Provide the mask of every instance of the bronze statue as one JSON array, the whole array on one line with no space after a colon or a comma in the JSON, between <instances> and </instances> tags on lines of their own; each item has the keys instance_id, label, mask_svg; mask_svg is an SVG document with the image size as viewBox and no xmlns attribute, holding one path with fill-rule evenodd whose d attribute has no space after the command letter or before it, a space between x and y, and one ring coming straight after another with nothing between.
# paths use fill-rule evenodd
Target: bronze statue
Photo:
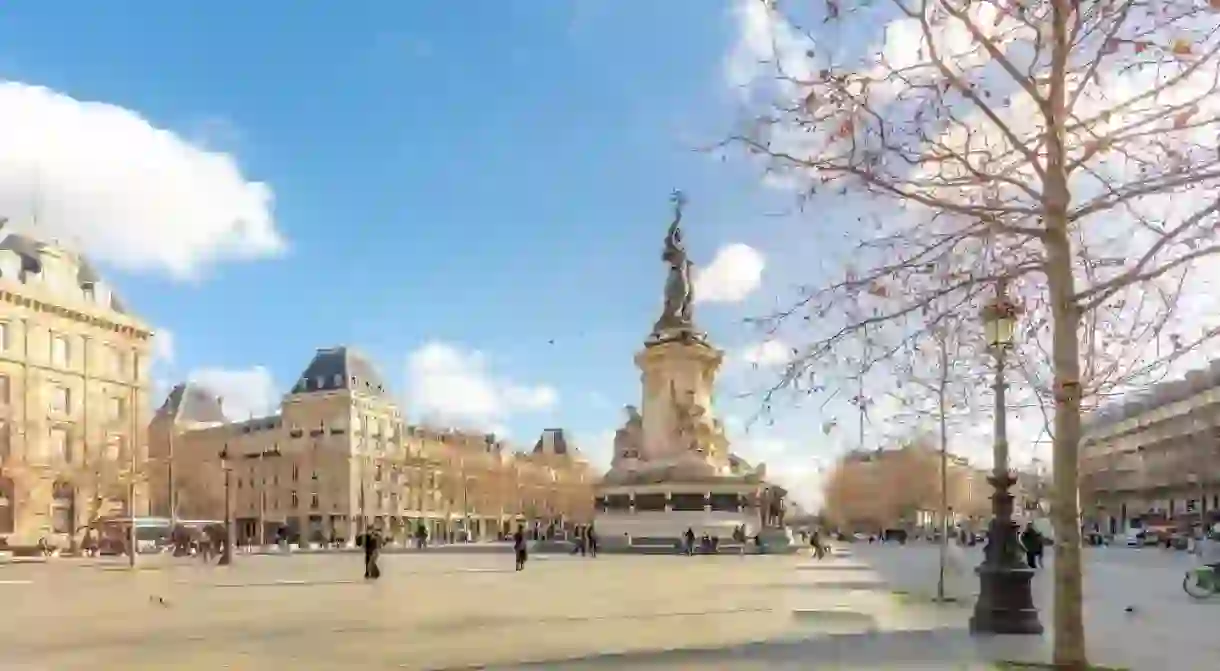
<instances>
[{"instance_id":1,"label":"bronze statue","mask_svg":"<svg viewBox=\"0 0 1220 671\"><path fill-rule=\"evenodd\" d=\"M685 250L680 226L682 218L682 210L686 202L684 195L679 191L674 191L670 199L674 206L674 218L667 232L662 258L669 266L664 295L664 305L661 316L653 330L658 333L668 330L689 330L693 325L693 313L694 291L692 279L693 271L693 264L689 259Z\"/></svg>"}]
</instances>

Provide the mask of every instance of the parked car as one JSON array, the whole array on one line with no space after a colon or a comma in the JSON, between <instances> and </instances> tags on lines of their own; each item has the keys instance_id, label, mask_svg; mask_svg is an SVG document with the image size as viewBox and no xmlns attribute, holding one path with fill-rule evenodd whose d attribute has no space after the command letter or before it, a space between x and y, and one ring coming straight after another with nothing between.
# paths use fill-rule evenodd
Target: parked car
<instances>
[{"instance_id":1,"label":"parked car","mask_svg":"<svg viewBox=\"0 0 1220 671\"><path fill-rule=\"evenodd\" d=\"M1146 535L1144 531L1132 531L1127 534L1125 538L1125 545L1128 547L1142 547L1147 544Z\"/></svg>"}]
</instances>

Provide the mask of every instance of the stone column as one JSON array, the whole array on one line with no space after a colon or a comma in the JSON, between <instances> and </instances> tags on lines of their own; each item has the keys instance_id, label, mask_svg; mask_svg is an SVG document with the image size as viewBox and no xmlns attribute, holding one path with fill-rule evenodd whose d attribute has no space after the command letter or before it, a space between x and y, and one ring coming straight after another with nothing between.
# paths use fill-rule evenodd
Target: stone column
<instances>
[{"instance_id":1,"label":"stone column","mask_svg":"<svg viewBox=\"0 0 1220 671\"><path fill-rule=\"evenodd\" d=\"M629 496L629 511L631 514L635 514L636 510L635 493L630 491Z\"/></svg>"},{"instance_id":2,"label":"stone column","mask_svg":"<svg viewBox=\"0 0 1220 671\"><path fill-rule=\"evenodd\" d=\"M665 492L665 512L672 512L672 501L670 492Z\"/></svg>"}]
</instances>

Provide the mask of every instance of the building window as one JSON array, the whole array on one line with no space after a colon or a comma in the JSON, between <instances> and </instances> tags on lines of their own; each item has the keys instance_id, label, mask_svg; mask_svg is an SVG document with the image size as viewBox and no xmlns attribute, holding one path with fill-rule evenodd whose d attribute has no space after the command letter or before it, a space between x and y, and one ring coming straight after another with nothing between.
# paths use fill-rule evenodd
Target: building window
<instances>
[{"instance_id":1,"label":"building window","mask_svg":"<svg viewBox=\"0 0 1220 671\"><path fill-rule=\"evenodd\" d=\"M116 462L123 460L127 452L125 436L113 435L108 438L106 450L105 459L109 461Z\"/></svg>"},{"instance_id":2,"label":"building window","mask_svg":"<svg viewBox=\"0 0 1220 671\"><path fill-rule=\"evenodd\" d=\"M297 493L295 490L290 493L290 505L291 509L296 509L299 505L299 498Z\"/></svg>"},{"instance_id":3,"label":"building window","mask_svg":"<svg viewBox=\"0 0 1220 671\"><path fill-rule=\"evenodd\" d=\"M51 394L50 411L57 414L69 414L71 411L71 391L68 387L62 386L54 386L51 390Z\"/></svg>"},{"instance_id":4,"label":"building window","mask_svg":"<svg viewBox=\"0 0 1220 671\"><path fill-rule=\"evenodd\" d=\"M311 494L311 509L315 510L319 509L320 506L318 493L315 492Z\"/></svg>"},{"instance_id":5,"label":"building window","mask_svg":"<svg viewBox=\"0 0 1220 671\"><path fill-rule=\"evenodd\" d=\"M117 347L113 345L107 344L103 346L103 360L104 372L109 375L121 379L126 377L126 359L124 353Z\"/></svg>"},{"instance_id":6,"label":"building window","mask_svg":"<svg viewBox=\"0 0 1220 671\"><path fill-rule=\"evenodd\" d=\"M53 461L62 462L70 462L72 455L69 434L67 430L63 428L54 428L50 430L49 439L49 456Z\"/></svg>"},{"instance_id":7,"label":"building window","mask_svg":"<svg viewBox=\"0 0 1220 671\"><path fill-rule=\"evenodd\" d=\"M123 418L125 406L124 399L115 397L107 399L107 418L112 421L117 421Z\"/></svg>"},{"instance_id":8,"label":"building window","mask_svg":"<svg viewBox=\"0 0 1220 671\"><path fill-rule=\"evenodd\" d=\"M10 428L7 421L0 421L0 459L6 459L11 456L11 437Z\"/></svg>"},{"instance_id":9,"label":"building window","mask_svg":"<svg viewBox=\"0 0 1220 671\"><path fill-rule=\"evenodd\" d=\"M13 480L0 475L0 534L10 534L14 532L15 526L14 502L15 496L15 484Z\"/></svg>"},{"instance_id":10,"label":"building window","mask_svg":"<svg viewBox=\"0 0 1220 671\"><path fill-rule=\"evenodd\" d=\"M51 339L51 361L52 365L63 368L67 367L70 362L70 358L69 343L67 337L62 335L53 335Z\"/></svg>"},{"instance_id":11,"label":"building window","mask_svg":"<svg viewBox=\"0 0 1220 671\"><path fill-rule=\"evenodd\" d=\"M65 481L56 481L53 486L52 515L52 532L59 534L69 534L74 531L75 523L75 491L71 484Z\"/></svg>"},{"instance_id":12,"label":"building window","mask_svg":"<svg viewBox=\"0 0 1220 671\"><path fill-rule=\"evenodd\" d=\"M10 343L10 328L8 322L0 322L0 351L7 351Z\"/></svg>"},{"instance_id":13,"label":"building window","mask_svg":"<svg viewBox=\"0 0 1220 671\"><path fill-rule=\"evenodd\" d=\"M10 395L11 391L10 378L6 375L0 375L0 405L8 405L11 401Z\"/></svg>"}]
</instances>

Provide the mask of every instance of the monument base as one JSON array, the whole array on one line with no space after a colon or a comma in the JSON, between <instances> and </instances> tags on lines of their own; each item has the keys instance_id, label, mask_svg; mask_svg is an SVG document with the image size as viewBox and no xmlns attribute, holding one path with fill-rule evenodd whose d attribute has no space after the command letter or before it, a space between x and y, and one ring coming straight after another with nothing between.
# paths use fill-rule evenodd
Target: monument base
<instances>
[{"instance_id":1,"label":"monument base","mask_svg":"<svg viewBox=\"0 0 1220 671\"><path fill-rule=\"evenodd\" d=\"M699 539L705 535L717 539L721 547L735 547L734 530L744 527L748 538L753 538L760 531L760 517L757 509L747 503L757 492L758 484L735 479L723 482L664 483L604 485L598 488L594 520L599 545L609 550L678 550L688 529Z\"/></svg>"}]
</instances>

